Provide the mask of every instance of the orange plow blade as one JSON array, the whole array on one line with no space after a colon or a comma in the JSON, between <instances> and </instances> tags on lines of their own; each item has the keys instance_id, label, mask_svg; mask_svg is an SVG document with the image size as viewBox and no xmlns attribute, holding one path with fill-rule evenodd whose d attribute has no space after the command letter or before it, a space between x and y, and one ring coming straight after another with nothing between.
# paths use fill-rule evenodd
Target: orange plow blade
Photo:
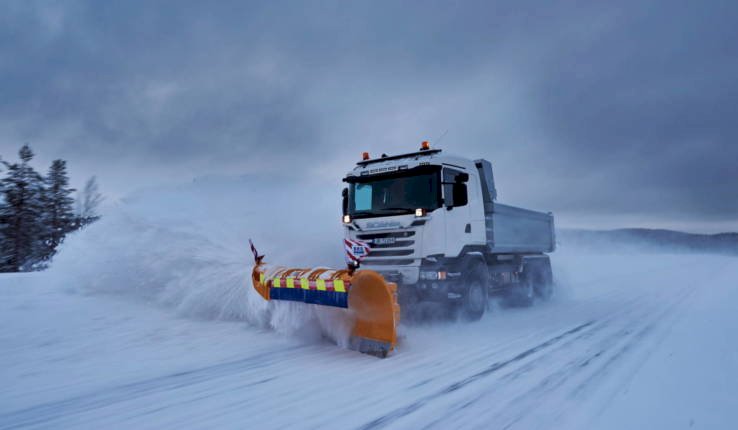
<instances>
[{"instance_id":1,"label":"orange plow blade","mask_svg":"<svg viewBox=\"0 0 738 430\"><path fill-rule=\"evenodd\" d=\"M256 262L252 272L252 284L256 291L266 300L286 300L333 307L346 308L354 315L354 323L351 334L350 347L361 352L384 358L395 348L397 341L397 326L399 322L400 308L397 302L396 284L387 282L379 273L369 270L351 271L347 270L280 268L269 270L266 264L261 261L262 257L255 254Z\"/></svg>"},{"instance_id":2,"label":"orange plow blade","mask_svg":"<svg viewBox=\"0 0 738 430\"><path fill-rule=\"evenodd\" d=\"M355 312L356 319L352 334L351 347L361 352L372 354L383 358L394 349L397 339L396 329L399 322L400 307L397 301L397 287L395 283L387 283L379 273L369 270L362 270L354 273L351 279L351 288L348 299L348 307Z\"/></svg>"}]
</instances>

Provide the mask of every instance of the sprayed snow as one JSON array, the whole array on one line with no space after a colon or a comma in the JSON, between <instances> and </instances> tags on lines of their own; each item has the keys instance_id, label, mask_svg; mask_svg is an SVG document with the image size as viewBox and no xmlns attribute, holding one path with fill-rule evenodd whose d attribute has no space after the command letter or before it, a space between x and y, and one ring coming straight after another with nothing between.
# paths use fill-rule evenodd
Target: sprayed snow
<instances>
[{"instance_id":1,"label":"sprayed snow","mask_svg":"<svg viewBox=\"0 0 738 430\"><path fill-rule=\"evenodd\" d=\"M347 343L348 333L340 312L319 307L280 302L267 303L249 287L253 258L247 242L252 237L261 252L268 253L267 260L279 258L275 263L287 265L341 265L340 230L331 223L321 223L323 228L312 228L307 236L303 231L303 223L339 217L322 214L328 206L304 212L296 223L295 213L283 210L271 199L279 190L279 184L259 184L249 177L235 179L211 177L183 186L142 191L109 208L103 219L91 227L69 237L62 247L50 270L50 277L59 288L87 294L117 294L144 300L175 309L178 315L202 319L243 320L257 327L269 327L282 334L292 334L315 339L327 335L342 345ZM296 191L286 207L311 208L316 192L308 187Z\"/></svg>"}]
</instances>

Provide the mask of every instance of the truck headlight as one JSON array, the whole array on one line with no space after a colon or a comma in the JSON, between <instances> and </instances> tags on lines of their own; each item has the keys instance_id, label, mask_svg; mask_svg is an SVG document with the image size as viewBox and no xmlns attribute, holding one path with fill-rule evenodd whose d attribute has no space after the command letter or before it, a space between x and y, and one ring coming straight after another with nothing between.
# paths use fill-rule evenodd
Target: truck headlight
<instances>
[{"instance_id":1,"label":"truck headlight","mask_svg":"<svg viewBox=\"0 0 738 430\"><path fill-rule=\"evenodd\" d=\"M420 278L423 280L437 280L438 278L438 272L432 271L421 271L420 274Z\"/></svg>"},{"instance_id":2,"label":"truck headlight","mask_svg":"<svg viewBox=\"0 0 738 430\"><path fill-rule=\"evenodd\" d=\"M443 271L421 271L419 275L420 279L423 280L445 280L446 278L447 272Z\"/></svg>"},{"instance_id":3,"label":"truck headlight","mask_svg":"<svg viewBox=\"0 0 738 430\"><path fill-rule=\"evenodd\" d=\"M342 217L343 223L347 224L351 222L351 218L350 215L343 215L343 219Z\"/></svg>"}]
</instances>

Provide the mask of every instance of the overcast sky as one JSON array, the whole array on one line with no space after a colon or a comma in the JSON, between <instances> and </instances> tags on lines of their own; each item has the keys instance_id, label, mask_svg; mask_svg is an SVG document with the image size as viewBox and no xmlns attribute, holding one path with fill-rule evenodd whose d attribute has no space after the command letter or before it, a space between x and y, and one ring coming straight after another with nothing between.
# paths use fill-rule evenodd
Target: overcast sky
<instances>
[{"instance_id":1,"label":"overcast sky","mask_svg":"<svg viewBox=\"0 0 738 430\"><path fill-rule=\"evenodd\" d=\"M144 185L191 181L195 177L216 174L254 174L267 179L273 175L315 181L317 192L337 192L341 178L363 151L395 153L413 150L425 139L451 153L492 160L502 201L557 213L559 225L591 227L647 226L681 228L696 231L738 230L738 1L498 2L332 2L74 1L2 1L0 17L0 157L13 161L19 146L27 141L38 155L39 170L55 158L67 159L76 186L95 173L104 192L117 197Z\"/></svg>"}]
</instances>

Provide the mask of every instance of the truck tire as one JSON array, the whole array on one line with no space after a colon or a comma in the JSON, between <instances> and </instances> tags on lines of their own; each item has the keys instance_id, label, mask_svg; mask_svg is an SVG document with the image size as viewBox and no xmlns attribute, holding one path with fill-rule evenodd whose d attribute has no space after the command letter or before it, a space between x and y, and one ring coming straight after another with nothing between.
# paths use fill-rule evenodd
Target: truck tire
<instances>
[{"instance_id":1,"label":"truck tire","mask_svg":"<svg viewBox=\"0 0 738 430\"><path fill-rule=\"evenodd\" d=\"M488 300L487 289L488 291L489 276L487 271L483 264L479 263L473 265L468 272L468 274L465 278L466 282L466 289L461 304L460 314L462 319L466 321L478 321L483 315L487 307Z\"/></svg>"}]
</instances>

